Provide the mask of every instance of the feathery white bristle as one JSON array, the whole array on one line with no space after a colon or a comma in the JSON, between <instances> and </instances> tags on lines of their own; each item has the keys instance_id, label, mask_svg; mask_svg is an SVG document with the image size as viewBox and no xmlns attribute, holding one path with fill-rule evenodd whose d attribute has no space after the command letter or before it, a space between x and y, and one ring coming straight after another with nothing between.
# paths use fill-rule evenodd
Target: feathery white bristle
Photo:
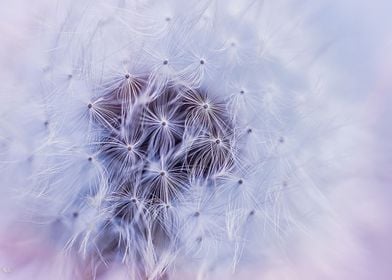
<instances>
[{"instance_id":1,"label":"feathery white bristle","mask_svg":"<svg viewBox=\"0 0 392 280\"><path fill-rule=\"evenodd\" d=\"M312 167L322 166L330 155L323 154L323 133L331 133L327 111L318 110L324 100L318 97L317 84L307 72L308 61L317 55L310 50L320 47L311 45L303 24L305 13L295 16L301 6L281 1L120 1L116 4L99 1L81 2L70 0L59 2L52 15L50 11L39 27L42 32L33 37L30 55L22 58L27 69L26 80L14 86L18 93L6 99L0 122L1 168L7 171L2 179L15 192L34 222L46 225L46 234L74 257L84 261L89 268L87 274L94 278L104 277L106 268L124 264L131 279L169 279L177 270L191 270L198 279L204 279L212 271L227 268L233 272L245 262L261 258L275 247L283 246L291 232L306 231L307 212L323 210L322 182L314 179L320 171ZM14 175L20 177L11 187Z\"/></svg>"}]
</instances>

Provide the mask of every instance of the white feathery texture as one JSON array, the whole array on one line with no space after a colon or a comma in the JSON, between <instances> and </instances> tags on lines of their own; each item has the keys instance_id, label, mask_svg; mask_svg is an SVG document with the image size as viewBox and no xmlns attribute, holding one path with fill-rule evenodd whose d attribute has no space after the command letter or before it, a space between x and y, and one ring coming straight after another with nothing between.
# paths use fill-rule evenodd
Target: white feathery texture
<instances>
[{"instance_id":1,"label":"white feathery texture","mask_svg":"<svg viewBox=\"0 0 392 280\"><path fill-rule=\"evenodd\" d=\"M2 89L0 121L0 160L2 193L8 195L15 211L5 219L8 225L16 221L31 225L31 239L43 238L47 246L57 248L56 260L69 255L77 264L61 265L60 279L114 279L118 267L126 268L120 279L181 279L181 272L193 279L217 279L260 261L288 255L297 233L311 234L309 230L319 217L329 211L325 193L341 175L340 168L338 131L342 123L338 116L341 104L337 96L323 91L322 77L308 70L315 62L324 42L312 42L313 30L309 28L307 5L301 1L177 1L86 1L60 0L37 20L27 49L16 64L23 67L13 82Z\"/></svg>"}]
</instances>

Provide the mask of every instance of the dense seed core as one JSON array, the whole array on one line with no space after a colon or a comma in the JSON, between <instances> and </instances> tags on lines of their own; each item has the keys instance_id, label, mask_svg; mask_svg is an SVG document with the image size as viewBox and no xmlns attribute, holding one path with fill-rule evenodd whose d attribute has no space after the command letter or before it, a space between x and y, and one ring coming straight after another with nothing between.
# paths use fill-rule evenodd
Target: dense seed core
<instances>
[{"instance_id":1,"label":"dense seed core","mask_svg":"<svg viewBox=\"0 0 392 280\"><path fill-rule=\"evenodd\" d=\"M147 78L129 78L131 74L126 74L125 79L120 85L110 88L94 101L96 105L91 113L94 124L100 129L97 159L108 172L111 189L109 196L114 197L107 206L111 209L112 217L108 222L108 226L116 221L131 223L135 219L146 219L150 213L155 213L150 226L144 228L139 224L136 230L141 238L148 238L147 233L153 228L152 241L161 244L163 238L169 238L165 233L164 211L169 211L170 205L175 205L188 191L194 179L203 181L213 185L219 174L232 171L234 167L233 143L235 143L232 120L224 102L203 91L172 84L158 90L152 87ZM197 211L193 216L198 217L201 213ZM92 107L91 102L87 108ZM169 63L165 59L164 64Z\"/></svg>"},{"instance_id":2,"label":"dense seed core","mask_svg":"<svg viewBox=\"0 0 392 280\"><path fill-rule=\"evenodd\" d=\"M154 204L160 202L167 203L177 199L190 185L190 181L196 177L208 180L217 173L231 169L233 165L232 147L233 143L233 124L223 102L213 98L203 91L172 85L167 86L159 92L151 93L151 89L147 88L148 81L142 78L126 81L126 86L120 85L118 89L109 91L100 98L96 114L101 114L96 119L96 125L101 126L102 140L100 158L111 176L110 183L120 190L132 191L135 187L140 191L138 195ZM134 178L139 178L137 187L131 182ZM167 172L154 172L156 168L167 170ZM120 145L127 147L126 152L119 148ZM157 179L156 174L168 180ZM211 139L217 146L210 146Z\"/></svg>"}]
</instances>

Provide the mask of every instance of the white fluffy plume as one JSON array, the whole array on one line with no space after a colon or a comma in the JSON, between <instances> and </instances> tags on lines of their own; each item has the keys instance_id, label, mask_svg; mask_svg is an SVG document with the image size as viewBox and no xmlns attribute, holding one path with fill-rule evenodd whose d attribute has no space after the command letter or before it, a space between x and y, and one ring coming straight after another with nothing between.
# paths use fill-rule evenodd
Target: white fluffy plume
<instances>
[{"instance_id":1,"label":"white fluffy plume","mask_svg":"<svg viewBox=\"0 0 392 280\"><path fill-rule=\"evenodd\" d=\"M1 206L13 213L2 219L2 226L26 232L14 242L28 242L32 248L44 241L43 256L53 258L50 269L28 262L31 273L42 279L154 279L226 279L261 263L268 264L287 259L297 247L295 241L298 235L316 237L320 219L333 219L334 213L326 194L344 178L346 161L342 153L347 147L342 135L344 99L324 85L332 76L318 61L329 42L321 37L312 22L316 9L303 1L195 1L91 1L61 0L40 9L27 40L28 44L14 60L12 73L1 89L0 149L1 195L11 198ZM17 274L8 273L16 279L26 279Z\"/></svg>"}]
</instances>

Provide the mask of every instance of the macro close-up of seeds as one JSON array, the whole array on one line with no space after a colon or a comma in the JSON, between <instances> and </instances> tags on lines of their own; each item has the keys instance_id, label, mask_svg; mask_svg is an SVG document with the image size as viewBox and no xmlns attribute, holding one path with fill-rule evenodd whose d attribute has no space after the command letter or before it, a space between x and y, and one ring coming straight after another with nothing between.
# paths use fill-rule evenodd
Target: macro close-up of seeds
<instances>
[{"instance_id":1,"label":"macro close-up of seeds","mask_svg":"<svg viewBox=\"0 0 392 280\"><path fill-rule=\"evenodd\" d=\"M352 1L261 0L163 1L146 0L80 1L73 0L35 1L18 0L2 6L0 61L1 65L0 104L0 224L0 279L120 280L247 279L390 279L392 272L389 267L392 223L387 219L391 159L389 106L392 86L386 76L391 66L389 16L385 14L387 3L380 0L380 6Z\"/></svg>"}]
</instances>

